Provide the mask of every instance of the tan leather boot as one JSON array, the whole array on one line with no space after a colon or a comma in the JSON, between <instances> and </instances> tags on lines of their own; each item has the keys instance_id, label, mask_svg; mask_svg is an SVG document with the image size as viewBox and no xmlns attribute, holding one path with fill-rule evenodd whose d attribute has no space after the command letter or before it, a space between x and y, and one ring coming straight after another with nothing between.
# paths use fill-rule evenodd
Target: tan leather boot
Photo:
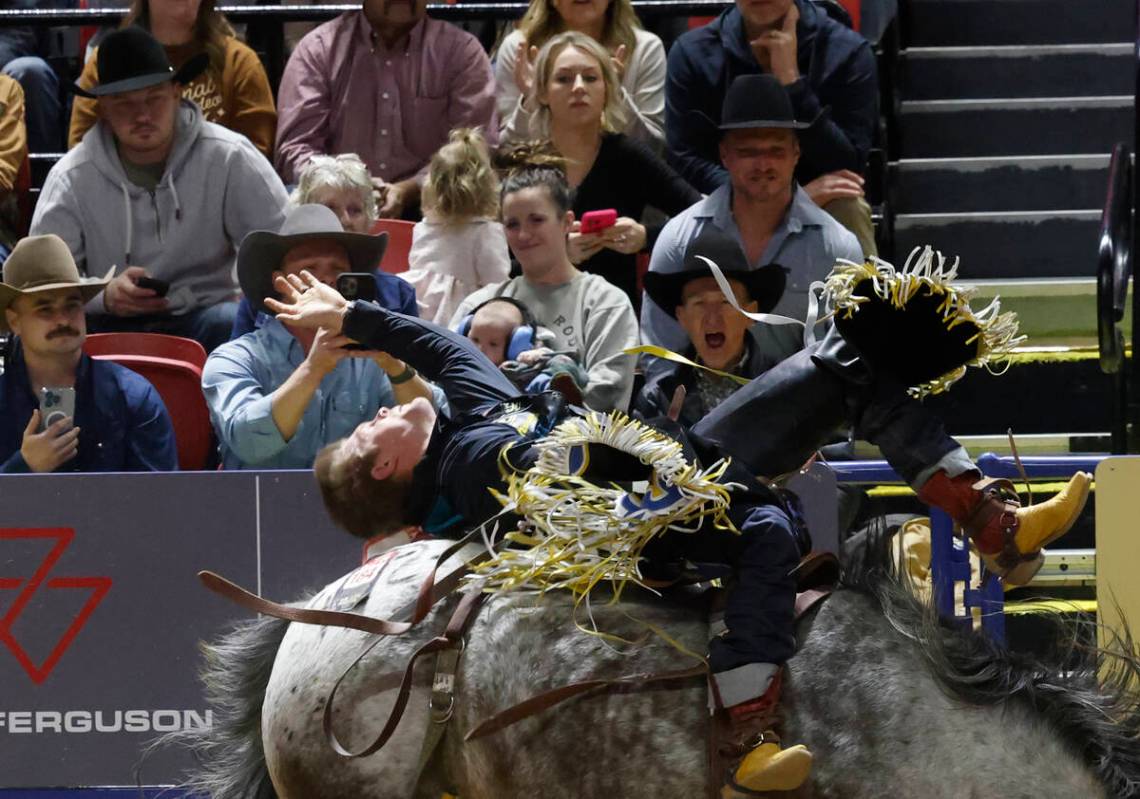
<instances>
[{"instance_id":1,"label":"tan leather boot","mask_svg":"<svg viewBox=\"0 0 1140 799\"><path fill-rule=\"evenodd\" d=\"M1045 502L1023 509L1012 482L1002 479L977 479L977 475L967 474L952 478L941 471L931 477L917 492L920 499L947 512L973 541L986 567L1012 585L1027 584L1044 564L1043 548L1069 531L1081 513L1088 496L1092 475L1078 471L1061 492Z\"/></svg>"},{"instance_id":2,"label":"tan leather boot","mask_svg":"<svg viewBox=\"0 0 1140 799\"><path fill-rule=\"evenodd\" d=\"M809 777L813 756L804 745L796 745L785 749L772 729L778 717L778 706L782 680L782 670L774 675L764 694L757 699L721 710L728 718L727 740L723 742L722 752L734 765L722 791L722 799L774 791L791 791L801 786Z\"/></svg>"}]
</instances>

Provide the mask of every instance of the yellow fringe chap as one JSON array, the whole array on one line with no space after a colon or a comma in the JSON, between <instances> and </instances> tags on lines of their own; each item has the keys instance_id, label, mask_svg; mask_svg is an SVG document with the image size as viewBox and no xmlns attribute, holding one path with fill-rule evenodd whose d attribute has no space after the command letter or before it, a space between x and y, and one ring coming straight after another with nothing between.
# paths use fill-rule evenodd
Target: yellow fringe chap
<instances>
[{"instance_id":1,"label":"yellow fringe chap","mask_svg":"<svg viewBox=\"0 0 1140 799\"><path fill-rule=\"evenodd\" d=\"M615 603L628 580L644 585L638 565L642 550L651 539L669 529L695 533L708 517L719 527L735 531L727 516L732 485L718 482L730 462L723 459L702 470L686 460L680 443L619 411L568 418L535 445L539 451L537 463L522 474L504 467L507 495L497 497L532 526L526 531L508 532L505 537L514 546L501 549L492 558L475 566L471 581L484 581L484 590L496 593L517 590L545 591L556 588L570 590L580 603L598 583L610 582ZM659 485L679 488L685 501L661 514L642 519L622 518L616 505L625 492L616 485L597 485L581 477L564 474L569 447L592 444L609 446L633 456L654 469Z\"/></svg>"}]
</instances>

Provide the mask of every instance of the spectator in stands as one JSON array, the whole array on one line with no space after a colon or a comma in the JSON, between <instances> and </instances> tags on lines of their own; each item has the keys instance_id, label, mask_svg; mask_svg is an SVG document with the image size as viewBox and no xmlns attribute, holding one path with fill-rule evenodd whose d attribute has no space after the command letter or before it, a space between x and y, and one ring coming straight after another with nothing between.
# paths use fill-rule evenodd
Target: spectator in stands
<instances>
[{"instance_id":1,"label":"spectator in stands","mask_svg":"<svg viewBox=\"0 0 1140 799\"><path fill-rule=\"evenodd\" d=\"M532 94L539 127L567 163L567 178L574 189L573 208L577 220L569 238L570 260L585 271L598 274L625 291L636 309L639 305L636 258L639 252L651 250L661 225L644 225L639 221L648 205L670 214L679 213L701 197L697 192L645 145L620 132L621 90L607 53L592 37L571 31L549 38L536 59L536 83ZM615 209L619 217L611 227L592 233L579 230L586 212Z\"/></svg>"},{"instance_id":2,"label":"spectator in stands","mask_svg":"<svg viewBox=\"0 0 1140 799\"><path fill-rule=\"evenodd\" d=\"M580 272L568 258L566 240L574 220L570 199L570 189L560 160L534 152L533 148L519 147L501 156L506 164L513 164L501 187L501 215L510 248L521 267L523 275L476 292L461 305L451 326L456 327L472 310L491 297L511 297L527 305L537 321L555 333L555 349L569 354L587 371L588 381L582 393L585 406L595 410L627 409L631 395L635 368L634 358L621 352L638 344L637 320L627 295L600 276Z\"/></svg>"},{"instance_id":3,"label":"spectator in stands","mask_svg":"<svg viewBox=\"0 0 1140 799\"><path fill-rule=\"evenodd\" d=\"M0 27L0 72L15 79L21 85L26 101L26 120L28 145L32 152L42 153L57 152L63 147L63 108L61 104L59 78L45 59L48 52L48 29L44 27ZM9 0L4 5L5 9L26 10L75 7L74 0Z\"/></svg>"},{"instance_id":4,"label":"spectator in stands","mask_svg":"<svg viewBox=\"0 0 1140 799\"><path fill-rule=\"evenodd\" d=\"M582 405L582 391L589 381L589 376L583 367L575 361L571 354L555 351L556 338L552 331L540 326L526 305L512 297L498 296L482 302L460 321L456 331L471 340L486 357L503 372L519 390L531 394L553 389L563 394L571 404Z\"/></svg>"},{"instance_id":5,"label":"spectator in stands","mask_svg":"<svg viewBox=\"0 0 1140 799\"><path fill-rule=\"evenodd\" d=\"M456 127L481 127L494 139L497 132L494 105L494 83L489 60L477 38L452 25L426 17L426 0L364 0L362 9L342 15L322 25L304 37L289 59L280 85L276 165L285 181L294 181L311 154L357 152L363 159L377 183L381 218L414 217L418 211L421 181L431 156L446 143L449 132Z\"/></svg>"},{"instance_id":6,"label":"spectator in stands","mask_svg":"<svg viewBox=\"0 0 1140 799\"><path fill-rule=\"evenodd\" d=\"M781 297L787 276L776 263L751 270L735 238L709 227L690 244L685 255L684 271L667 274L651 272L646 275L645 290L654 303L677 320L691 342L683 355L698 365L666 362L647 379L633 406L645 419L667 415L678 387L686 390L677 420L687 428L695 424L742 385L803 347L803 326L756 324L729 304L702 257L710 259L720 267L742 309L749 312L769 313Z\"/></svg>"},{"instance_id":7,"label":"spectator in stands","mask_svg":"<svg viewBox=\"0 0 1140 799\"><path fill-rule=\"evenodd\" d=\"M376 220L376 203L368 170L357 155L350 153L337 156L313 156L302 172L298 185L289 197L289 208L295 208L305 204L317 204L325 206L335 213L346 232L369 234ZM374 264L364 270L372 273L377 285L377 300L383 307L413 316L418 316L416 292L412 286L399 278L379 270L379 264ZM233 339L252 331L261 325L268 316L262 312L255 312L248 299L243 296L239 303L231 333Z\"/></svg>"},{"instance_id":8,"label":"spectator in stands","mask_svg":"<svg viewBox=\"0 0 1140 799\"><path fill-rule=\"evenodd\" d=\"M815 205L793 177L800 152L797 134L809 128L809 123L797 121L786 91L775 77L767 75L744 75L735 80L726 95L720 120L720 156L730 180L666 224L653 250L649 271L668 274L683 271L687 246L708 227L735 238L752 270L777 262L788 270L787 288L774 311L801 320L807 315L809 285L827 276L839 258L860 262L864 254L855 236ZM681 325L651 299L643 303L641 315L643 337L647 342L680 352L689 342Z\"/></svg>"},{"instance_id":9,"label":"spectator in stands","mask_svg":"<svg viewBox=\"0 0 1140 799\"><path fill-rule=\"evenodd\" d=\"M203 373L203 388L221 447L224 468L310 468L319 448L350 433L359 423L375 418L379 410L425 396L439 408L443 397L404 363L379 352L348 349L350 341L343 336L292 328L267 315L265 323L257 330L225 344L210 355ZM388 237L345 232L333 213L322 205L301 205L290 212L279 232L259 231L247 235L238 254L238 276L245 294L259 311L266 296L273 296L272 281L276 275L299 274L303 268L329 286L346 271L366 271L381 258Z\"/></svg>"},{"instance_id":10,"label":"spectator in stands","mask_svg":"<svg viewBox=\"0 0 1140 799\"><path fill-rule=\"evenodd\" d=\"M510 272L510 259L503 226L497 221L499 183L491 163L486 141L477 130L463 128L452 132L449 142L432 159L423 190L424 219L415 225L408 270L399 275L415 289L420 316L441 325L447 325L464 299L477 289L506 281Z\"/></svg>"},{"instance_id":11,"label":"spectator in stands","mask_svg":"<svg viewBox=\"0 0 1140 799\"><path fill-rule=\"evenodd\" d=\"M0 472L86 472L165 471L177 469L177 455L172 423L154 387L138 374L113 362L92 359L83 353L86 330L83 304L105 289L111 279L110 271L102 278L81 278L67 245L55 235L27 237L18 243L4 265L0 294L0 330L15 334L0 382ZM74 414L45 425L40 409L41 392L49 388L74 393Z\"/></svg>"},{"instance_id":12,"label":"spectator in stands","mask_svg":"<svg viewBox=\"0 0 1140 799\"><path fill-rule=\"evenodd\" d=\"M590 37L605 51L616 75L618 86L614 103L623 111L621 126L611 122L613 129L640 140L658 150L665 137L664 127L666 64L665 49L657 36L643 29L629 0L532 0L527 11L515 30L504 38L496 54L495 69L498 112L504 135L519 138L531 138L544 135L538 117L538 108L532 99L537 54L554 36L565 31L574 31Z\"/></svg>"},{"instance_id":13,"label":"spectator in stands","mask_svg":"<svg viewBox=\"0 0 1140 799\"><path fill-rule=\"evenodd\" d=\"M77 260L88 273L99 274L116 265L117 276L88 309L94 329L159 332L196 338L209 351L229 338L237 306L237 288L232 274L236 245L250 230L280 227L288 197L271 166L246 137L204 120L198 105L181 99L181 89L204 69L208 58L202 53L174 72L160 43L142 29L134 26L110 32L99 49L98 68L102 83L82 91L98 99L99 123L49 172L33 218L32 233L56 233L67 242ZM163 280L170 290L163 296L163 284L138 285L141 278Z\"/></svg>"},{"instance_id":14,"label":"spectator in stands","mask_svg":"<svg viewBox=\"0 0 1140 799\"><path fill-rule=\"evenodd\" d=\"M163 46L171 64L178 70L204 52L209 57L208 67L185 85L182 98L196 102L206 121L222 125L249 138L262 153L271 159L277 118L272 91L265 71L255 52L239 40L224 15L215 9L215 0L132 0L130 9L123 22L123 26L138 25L148 30ZM98 118L95 100L77 96L73 105L68 140L68 147L76 147ZM97 50L89 58L77 84L88 90L99 82Z\"/></svg>"},{"instance_id":15,"label":"spectator in stands","mask_svg":"<svg viewBox=\"0 0 1140 799\"><path fill-rule=\"evenodd\" d=\"M18 198L16 192L17 177L29 150L24 119L24 98L21 86L12 78L0 73L0 264L2 264L15 243L19 215Z\"/></svg>"},{"instance_id":16,"label":"spectator in stands","mask_svg":"<svg viewBox=\"0 0 1140 799\"><path fill-rule=\"evenodd\" d=\"M369 234L378 218L378 210L371 177L367 167L356 153L345 153L336 156L316 155L312 156L299 175L297 186L290 195L290 207L313 203L323 205L334 211L346 232Z\"/></svg>"},{"instance_id":17,"label":"spectator in stands","mask_svg":"<svg viewBox=\"0 0 1140 799\"><path fill-rule=\"evenodd\" d=\"M829 18L823 8L810 0L739 0L710 24L681 36L670 51L666 92L666 116L669 154L676 169L701 191L709 194L729 179L718 159L717 135L703 121L700 114L720 122L721 103L733 82L741 75L766 74L774 76L787 90L797 119L819 121L801 136L802 157L795 174L810 198L856 234L867 256L876 253L869 207L863 196L863 175L877 120L877 82L874 57L869 43L856 32Z\"/></svg>"}]
</instances>

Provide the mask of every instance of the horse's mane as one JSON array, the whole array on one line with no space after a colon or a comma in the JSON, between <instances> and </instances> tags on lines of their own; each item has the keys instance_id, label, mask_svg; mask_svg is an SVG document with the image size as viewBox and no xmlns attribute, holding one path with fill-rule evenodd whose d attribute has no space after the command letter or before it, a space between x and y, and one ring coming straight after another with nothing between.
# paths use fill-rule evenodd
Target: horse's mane
<instances>
[{"instance_id":1,"label":"horse's mane","mask_svg":"<svg viewBox=\"0 0 1140 799\"><path fill-rule=\"evenodd\" d=\"M1127 628L1104 650L1086 642L1095 641L1096 623L1053 618L1062 646L1045 656L1014 652L994 643L987 635L956 627L941 619L932 605L920 601L899 574L891 554L891 535L881 520L867 529L866 540L855 557L846 559L841 585L870 595L877 601L891 627L914 643L941 687L953 697L971 704L992 706L1009 701L1026 703L1034 712L1043 716L1094 772L1112 797L1140 796L1140 663Z\"/></svg>"}]
</instances>

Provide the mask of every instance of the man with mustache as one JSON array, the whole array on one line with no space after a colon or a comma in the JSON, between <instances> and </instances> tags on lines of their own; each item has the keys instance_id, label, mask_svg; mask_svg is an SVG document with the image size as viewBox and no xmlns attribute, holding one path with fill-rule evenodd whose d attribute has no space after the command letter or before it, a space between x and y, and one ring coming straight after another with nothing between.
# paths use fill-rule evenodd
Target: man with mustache
<instances>
[{"instance_id":1,"label":"man with mustache","mask_svg":"<svg viewBox=\"0 0 1140 799\"><path fill-rule=\"evenodd\" d=\"M809 285L826 277L839 258L862 263L864 253L854 235L814 204L794 177L801 153L799 135L818 123L798 121L786 89L771 75L743 75L734 81L725 98L719 124L705 118L704 125L721 136L718 152L730 179L705 198L671 219L664 227L653 249L650 272L668 274L684 271L687 247L706 229L716 230L736 241L751 271L778 263L787 271L786 289L773 310L777 314L804 320L808 307ZM687 347L690 340L670 309L659 308L651 294L643 300L641 319L643 340L678 352ZM778 360L790 354L785 348L773 352Z\"/></svg>"},{"instance_id":2,"label":"man with mustache","mask_svg":"<svg viewBox=\"0 0 1140 799\"><path fill-rule=\"evenodd\" d=\"M105 289L111 279L110 271L102 278L81 278L66 243L54 235L26 237L16 245L3 267L3 280L0 284L0 331L12 334L0 381L0 473L166 471L177 469L177 456L172 423L164 406L153 386L137 373L109 361L95 360L82 353L87 332L83 306ZM46 388L75 390L75 417L60 419L45 427L39 409L40 391Z\"/></svg>"},{"instance_id":3,"label":"man with mustache","mask_svg":"<svg viewBox=\"0 0 1140 799\"><path fill-rule=\"evenodd\" d=\"M495 88L490 62L479 41L472 35L448 23L426 17L426 0L364 0L361 10L348 12L316 28L300 41L286 67L279 87L276 167L286 181L295 181L312 155L356 152L365 161L376 183L380 217L417 217L421 185L430 158L448 139L450 130L463 127L481 128L493 147L498 129L495 111Z\"/></svg>"},{"instance_id":4,"label":"man with mustache","mask_svg":"<svg viewBox=\"0 0 1140 799\"><path fill-rule=\"evenodd\" d=\"M115 276L104 293L88 306L92 330L161 333L194 338L209 351L229 339L236 313L238 288L233 272L237 244L252 230L280 228L288 196L268 161L245 136L205 120L198 106L182 97L182 88L207 66L206 54L194 57L175 72L162 45L142 28L132 26L109 33L99 49L97 59L100 84L75 91L98 100L99 122L49 172L30 228L33 234L53 233L65 240L81 270L98 276L115 266Z\"/></svg>"}]
</instances>

